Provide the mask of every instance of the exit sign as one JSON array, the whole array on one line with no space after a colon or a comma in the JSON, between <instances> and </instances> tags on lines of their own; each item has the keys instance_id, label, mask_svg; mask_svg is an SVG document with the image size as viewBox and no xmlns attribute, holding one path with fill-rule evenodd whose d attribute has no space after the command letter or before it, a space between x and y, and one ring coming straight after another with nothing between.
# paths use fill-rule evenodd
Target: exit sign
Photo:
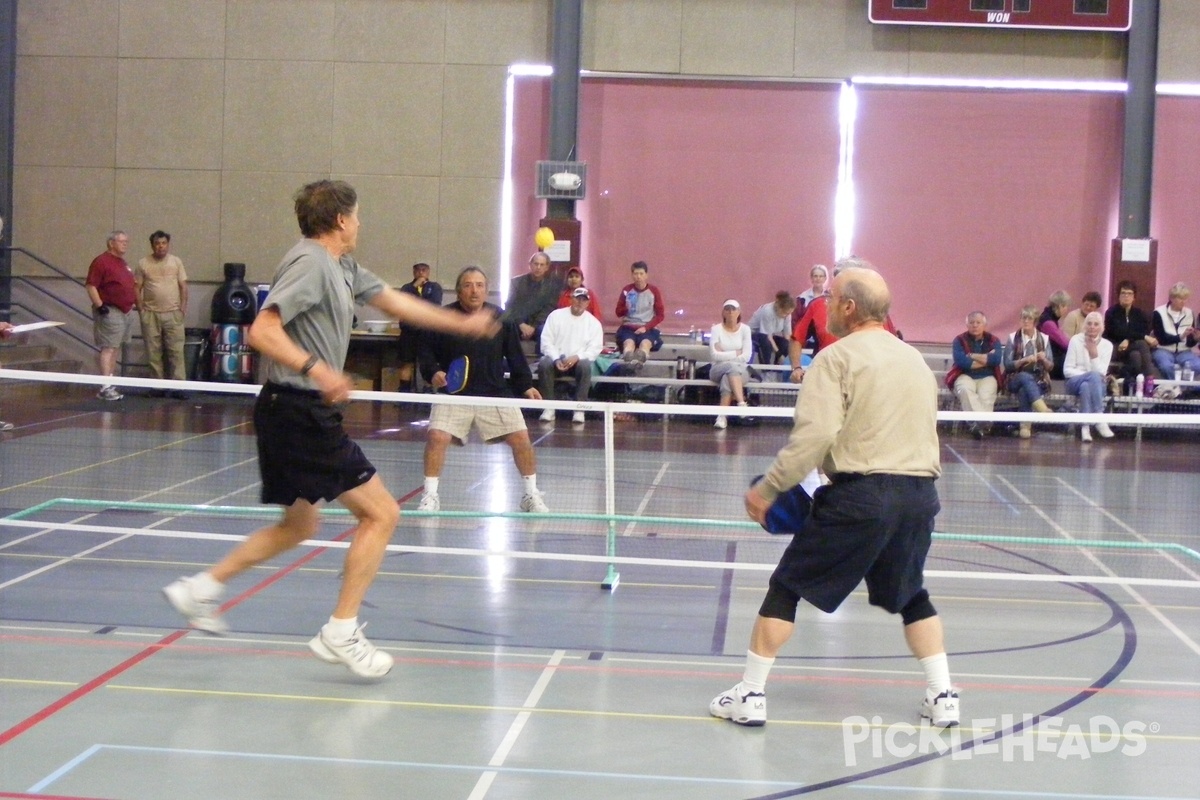
<instances>
[{"instance_id":1,"label":"exit sign","mask_svg":"<svg viewBox=\"0 0 1200 800\"><path fill-rule=\"evenodd\" d=\"M1127 31L1130 26L1132 0L870 0L869 19L873 23L892 24L1083 30Z\"/></svg>"}]
</instances>

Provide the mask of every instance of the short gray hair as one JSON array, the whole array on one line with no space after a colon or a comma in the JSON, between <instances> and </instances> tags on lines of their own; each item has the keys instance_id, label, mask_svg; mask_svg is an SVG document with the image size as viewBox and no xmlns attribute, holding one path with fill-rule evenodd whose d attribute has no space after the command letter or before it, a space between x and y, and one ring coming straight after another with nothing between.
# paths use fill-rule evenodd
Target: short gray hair
<instances>
[{"instance_id":1,"label":"short gray hair","mask_svg":"<svg viewBox=\"0 0 1200 800\"><path fill-rule=\"evenodd\" d=\"M987 318L983 311L976 310L968 313L966 320L967 324L970 324L970 322L973 318L978 317L982 318L986 324Z\"/></svg>"},{"instance_id":2,"label":"short gray hair","mask_svg":"<svg viewBox=\"0 0 1200 800\"><path fill-rule=\"evenodd\" d=\"M128 238L128 234L123 230L116 229L111 231L107 236L106 241L106 245L112 242L119 237L123 237Z\"/></svg>"},{"instance_id":3,"label":"short gray hair","mask_svg":"<svg viewBox=\"0 0 1200 800\"><path fill-rule=\"evenodd\" d=\"M845 270L854 268L865 269L877 272L873 264L864 258L854 255L850 255L837 260L834 265L833 270L833 275L836 276Z\"/></svg>"},{"instance_id":4,"label":"short gray hair","mask_svg":"<svg viewBox=\"0 0 1200 800\"><path fill-rule=\"evenodd\" d=\"M1048 303L1052 306L1069 306L1071 303L1071 297L1069 293L1064 290L1058 290L1049 297Z\"/></svg>"},{"instance_id":5,"label":"short gray hair","mask_svg":"<svg viewBox=\"0 0 1200 800\"><path fill-rule=\"evenodd\" d=\"M1020 317L1022 320L1027 319L1037 320L1039 318L1040 314L1039 310L1034 305L1028 305L1021 308Z\"/></svg>"},{"instance_id":6,"label":"short gray hair","mask_svg":"<svg viewBox=\"0 0 1200 800\"><path fill-rule=\"evenodd\" d=\"M1178 282L1169 289L1169 298L1180 297L1186 297L1190 296L1191 292L1190 288L1182 282Z\"/></svg>"},{"instance_id":7,"label":"short gray hair","mask_svg":"<svg viewBox=\"0 0 1200 800\"><path fill-rule=\"evenodd\" d=\"M860 277L862 273L878 274L873 268L854 266L841 269L840 273L845 275L842 287L842 298L854 301L859 319L874 321L882 323L886 321L890 308L890 296L886 289L881 294Z\"/></svg>"}]
</instances>

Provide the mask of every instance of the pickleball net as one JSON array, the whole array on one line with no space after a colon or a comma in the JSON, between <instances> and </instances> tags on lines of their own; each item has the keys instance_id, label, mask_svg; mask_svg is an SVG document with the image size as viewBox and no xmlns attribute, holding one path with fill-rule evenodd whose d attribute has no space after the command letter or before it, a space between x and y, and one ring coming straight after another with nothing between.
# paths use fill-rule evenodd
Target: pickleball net
<instances>
[{"instance_id":1,"label":"pickleball net","mask_svg":"<svg viewBox=\"0 0 1200 800\"><path fill-rule=\"evenodd\" d=\"M391 551L468 559L542 562L544 571L586 569L600 585L613 586L619 579L692 570L770 572L787 541L768 534L744 516L741 496L753 478L766 470L790 430L790 407L727 409L729 428L713 428L717 408L670 402L559 403L554 423L538 420L547 403L498 399L497 404L522 406L537 458L537 479L551 512L531 515L518 510L523 487L508 447L471 441L448 452L440 484L441 511L418 512L429 409L434 403L471 403L470 398L358 391L344 411L347 425L404 509ZM1200 588L1200 539L1195 522L1194 460L1200 451L1200 421L1186 396L1162 402L1127 403L1102 416L1072 412L1041 415L940 413L943 473L938 485L943 507L928 564L930 574L1004 581L1085 581ZM169 548L174 540L231 542L278 516L278 508L261 506L251 414L256 386L118 379L123 401L99 399L99 377L0 370L0 407L16 427L0 444L0 554L18 552L21 538L49 528L60 537L137 536ZM323 510L322 543L353 522L336 503ZM1091 426L1093 442L1080 441L1083 424ZM1116 433L1111 440L1098 435L1100 422ZM582 426L571 421L577 409L588 415ZM1033 422L1030 438L1020 436L1024 421Z\"/></svg>"}]
</instances>

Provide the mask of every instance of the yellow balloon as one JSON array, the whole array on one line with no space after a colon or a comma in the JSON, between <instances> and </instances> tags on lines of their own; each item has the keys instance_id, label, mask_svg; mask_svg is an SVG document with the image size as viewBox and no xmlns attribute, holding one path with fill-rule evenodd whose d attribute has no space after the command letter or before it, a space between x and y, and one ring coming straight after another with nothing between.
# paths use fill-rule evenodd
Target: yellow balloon
<instances>
[{"instance_id":1,"label":"yellow balloon","mask_svg":"<svg viewBox=\"0 0 1200 800\"><path fill-rule=\"evenodd\" d=\"M554 233L549 227L540 227L535 234L535 243L540 250L544 250L552 245L556 239Z\"/></svg>"}]
</instances>

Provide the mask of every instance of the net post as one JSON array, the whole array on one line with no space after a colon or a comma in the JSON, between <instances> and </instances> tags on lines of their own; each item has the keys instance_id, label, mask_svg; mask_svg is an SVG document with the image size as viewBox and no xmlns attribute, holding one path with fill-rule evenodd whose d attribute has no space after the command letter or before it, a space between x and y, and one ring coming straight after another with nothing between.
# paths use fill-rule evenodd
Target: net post
<instances>
[{"instance_id":1,"label":"net post","mask_svg":"<svg viewBox=\"0 0 1200 800\"><path fill-rule=\"evenodd\" d=\"M611 559L616 557L616 528L614 519L615 511L615 465L614 420L613 403L606 403L603 412L604 432L605 512L609 519L606 537L606 556ZM610 560L601 587L607 591L615 591L619 582L619 573Z\"/></svg>"}]
</instances>

